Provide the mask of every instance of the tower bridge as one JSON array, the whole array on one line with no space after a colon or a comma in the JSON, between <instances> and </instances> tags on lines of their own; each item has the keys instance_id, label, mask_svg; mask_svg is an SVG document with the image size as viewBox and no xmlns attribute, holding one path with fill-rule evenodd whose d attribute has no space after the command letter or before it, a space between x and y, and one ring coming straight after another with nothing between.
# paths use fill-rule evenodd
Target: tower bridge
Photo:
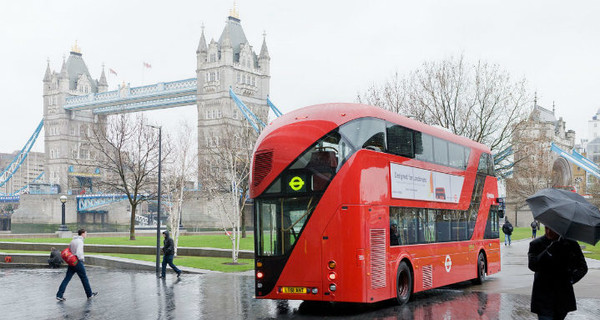
<instances>
[{"instance_id":1,"label":"tower bridge","mask_svg":"<svg viewBox=\"0 0 600 320\"><path fill-rule=\"evenodd\" d=\"M227 127L244 125L244 116L230 97L230 88L262 122L267 122L269 107L267 101L270 85L270 58L264 33L260 53L256 53L246 38L238 13L234 9L227 18L224 28L218 40L212 39L207 42L203 26L196 52L196 77L192 78L135 87L125 84L118 86L117 90L109 91L104 66L98 80L92 77L83 58L82 50L75 44L59 70L51 70L49 60L43 79L43 103L44 149L45 153L43 182L54 192L74 195L89 191L92 179L102 179L104 173L95 171L93 166L95 154L85 138L90 131L105 125L107 116L118 114L196 105L197 110L198 150L198 167L211 170L213 149L219 148L219 142ZM209 214L211 210L206 204L198 203L198 211ZM24 213L25 219L31 222L35 213ZM57 217L48 218L43 223L57 222ZM76 217L69 218L69 213L67 219L73 221Z\"/></svg>"}]
</instances>

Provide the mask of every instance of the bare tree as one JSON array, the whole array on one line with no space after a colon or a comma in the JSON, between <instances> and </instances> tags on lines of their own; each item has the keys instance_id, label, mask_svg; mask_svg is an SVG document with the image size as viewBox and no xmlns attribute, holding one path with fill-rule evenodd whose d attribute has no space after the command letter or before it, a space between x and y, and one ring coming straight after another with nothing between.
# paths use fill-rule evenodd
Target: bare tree
<instances>
[{"instance_id":1,"label":"bare tree","mask_svg":"<svg viewBox=\"0 0 600 320\"><path fill-rule=\"evenodd\" d=\"M435 62L426 62L418 69L411 72L404 77L396 74L381 86L374 85L358 96L358 102L379 106L385 109L402 114L431 125L438 125L449 129L454 133L471 139L489 146L492 151L500 152L510 145L516 124L524 118L524 108L530 100L524 79L513 81L508 72L501 70L499 66L480 61L474 64L467 64L462 56Z\"/></svg>"},{"instance_id":2,"label":"bare tree","mask_svg":"<svg viewBox=\"0 0 600 320\"><path fill-rule=\"evenodd\" d=\"M107 118L107 124L94 127L91 136L86 137L92 147L98 155L94 166L101 168L105 175L100 184L107 191L126 195L131 207L130 230L130 240L135 240L135 219L137 206L142 202L156 196L159 139L157 131L149 127L145 118L141 115L121 114ZM163 160L169 153L168 148L163 148Z\"/></svg>"},{"instance_id":3,"label":"bare tree","mask_svg":"<svg viewBox=\"0 0 600 320\"><path fill-rule=\"evenodd\" d=\"M246 125L230 125L220 127L225 131L219 135L222 139L217 142L217 146L211 149L211 165L202 170L201 175L202 187L219 206L219 213L224 231L230 239L232 244L232 257L233 263L238 263L239 243L243 226L243 213L249 188L248 182L249 178L251 157L253 143L256 139L255 133Z\"/></svg>"},{"instance_id":4,"label":"bare tree","mask_svg":"<svg viewBox=\"0 0 600 320\"><path fill-rule=\"evenodd\" d=\"M175 252L177 256L178 241L180 232L179 228L186 192L185 193L186 182L193 181L195 176L197 176L197 153L195 152L194 137L188 133L193 132L192 126L188 122L183 122L180 127L180 130L173 144L172 155L165 171L167 178L164 183L166 187L166 196L171 204L166 208L169 214L168 225L174 240Z\"/></svg>"}]
</instances>

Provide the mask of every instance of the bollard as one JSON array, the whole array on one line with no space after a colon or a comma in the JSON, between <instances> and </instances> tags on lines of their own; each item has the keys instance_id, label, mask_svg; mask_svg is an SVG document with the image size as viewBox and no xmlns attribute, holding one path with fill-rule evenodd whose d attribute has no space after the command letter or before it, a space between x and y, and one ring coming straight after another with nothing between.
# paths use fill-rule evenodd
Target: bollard
<instances>
[{"instance_id":1,"label":"bollard","mask_svg":"<svg viewBox=\"0 0 600 320\"><path fill-rule=\"evenodd\" d=\"M5 256L4 261L5 259L5 263L11 263L12 261L12 257L9 256Z\"/></svg>"}]
</instances>

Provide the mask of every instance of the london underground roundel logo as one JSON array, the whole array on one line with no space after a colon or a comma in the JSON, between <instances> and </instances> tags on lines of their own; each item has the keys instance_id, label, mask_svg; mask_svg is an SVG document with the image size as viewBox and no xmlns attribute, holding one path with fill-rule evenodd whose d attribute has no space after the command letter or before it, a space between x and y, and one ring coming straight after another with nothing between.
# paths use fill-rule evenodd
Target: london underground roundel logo
<instances>
[{"instance_id":1,"label":"london underground roundel logo","mask_svg":"<svg viewBox=\"0 0 600 320\"><path fill-rule=\"evenodd\" d=\"M296 176L290 180L289 185L290 186L292 190L297 191L301 190L304 185L304 181L300 177Z\"/></svg>"},{"instance_id":2,"label":"london underground roundel logo","mask_svg":"<svg viewBox=\"0 0 600 320\"><path fill-rule=\"evenodd\" d=\"M452 262L450 256L448 255L446 255L445 261L444 266L445 264L445 268L447 272L450 272L452 266Z\"/></svg>"}]
</instances>

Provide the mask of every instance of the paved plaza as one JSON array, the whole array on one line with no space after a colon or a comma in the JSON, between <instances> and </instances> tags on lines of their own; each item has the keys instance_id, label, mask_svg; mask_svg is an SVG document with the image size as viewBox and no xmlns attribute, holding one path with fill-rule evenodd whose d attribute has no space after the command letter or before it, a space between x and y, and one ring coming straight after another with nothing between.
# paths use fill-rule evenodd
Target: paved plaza
<instances>
[{"instance_id":1,"label":"paved plaza","mask_svg":"<svg viewBox=\"0 0 600 320\"><path fill-rule=\"evenodd\" d=\"M128 271L89 266L87 268L93 290L101 293L90 301L86 299L79 279L75 276L67 288L65 302L56 302L55 295L58 287L64 276L64 270L41 269L0 269L0 319L222 319L315 319L324 317L360 319L538 319L529 310L530 294L533 275L527 268L526 259L528 240L515 242L509 247L503 247L503 272L490 277L482 286L476 286L464 283L416 294L415 299L405 306L400 307L389 301L372 305L349 305L345 304L327 305L296 301L282 302L253 299L253 272L233 274L210 273L206 274L184 274L180 280L171 272L165 280L158 280L153 272ZM600 319L600 262L589 259L590 272L575 288L579 310L570 314L566 319Z\"/></svg>"}]
</instances>

